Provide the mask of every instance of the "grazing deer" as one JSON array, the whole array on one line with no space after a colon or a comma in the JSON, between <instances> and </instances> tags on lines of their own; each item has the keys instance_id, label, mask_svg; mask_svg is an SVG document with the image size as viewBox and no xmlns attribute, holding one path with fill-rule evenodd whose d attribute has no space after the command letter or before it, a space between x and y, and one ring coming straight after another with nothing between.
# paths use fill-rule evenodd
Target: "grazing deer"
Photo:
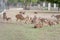
<instances>
[{"instance_id":1,"label":"grazing deer","mask_svg":"<svg viewBox=\"0 0 60 40\"><path fill-rule=\"evenodd\" d=\"M6 12L4 12L3 15L3 20L9 21L11 18L12 17L7 17Z\"/></svg>"},{"instance_id":2,"label":"grazing deer","mask_svg":"<svg viewBox=\"0 0 60 40\"><path fill-rule=\"evenodd\" d=\"M18 14L14 17L16 17L17 21L20 20L24 20L25 18L21 15L23 14Z\"/></svg>"},{"instance_id":3,"label":"grazing deer","mask_svg":"<svg viewBox=\"0 0 60 40\"><path fill-rule=\"evenodd\" d=\"M55 17L58 21L60 19L60 15L53 15L50 17Z\"/></svg>"},{"instance_id":4,"label":"grazing deer","mask_svg":"<svg viewBox=\"0 0 60 40\"><path fill-rule=\"evenodd\" d=\"M50 26L55 25L55 22L52 20L47 20L46 23Z\"/></svg>"},{"instance_id":5,"label":"grazing deer","mask_svg":"<svg viewBox=\"0 0 60 40\"><path fill-rule=\"evenodd\" d=\"M35 16L34 16L31 22L32 23L36 23L36 21L37 17Z\"/></svg>"},{"instance_id":6,"label":"grazing deer","mask_svg":"<svg viewBox=\"0 0 60 40\"><path fill-rule=\"evenodd\" d=\"M7 20L8 21L12 18L9 17L5 19Z\"/></svg>"}]
</instances>

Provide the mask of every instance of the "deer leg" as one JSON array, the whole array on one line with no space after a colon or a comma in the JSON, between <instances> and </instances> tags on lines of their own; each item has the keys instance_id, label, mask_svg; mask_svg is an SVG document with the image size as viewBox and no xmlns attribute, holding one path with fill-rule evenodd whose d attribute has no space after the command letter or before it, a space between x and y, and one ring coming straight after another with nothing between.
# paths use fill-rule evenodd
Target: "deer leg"
<instances>
[{"instance_id":1,"label":"deer leg","mask_svg":"<svg viewBox=\"0 0 60 40\"><path fill-rule=\"evenodd\" d=\"M18 21L18 19L15 20Z\"/></svg>"}]
</instances>

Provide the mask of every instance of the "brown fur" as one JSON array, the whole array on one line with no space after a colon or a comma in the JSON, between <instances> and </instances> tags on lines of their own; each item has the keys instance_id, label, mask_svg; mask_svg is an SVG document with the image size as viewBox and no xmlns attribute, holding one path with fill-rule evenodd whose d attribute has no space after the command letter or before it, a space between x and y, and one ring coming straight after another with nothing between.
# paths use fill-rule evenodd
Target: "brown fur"
<instances>
[{"instance_id":1,"label":"brown fur","mask_svg":"<svg viewBox=\"0 0 60 40\"><path fill-rule=\"evenodd\" d=\"M35 24L34 27L35 28L42 28L43 26L44 25L37 23L39 24Z\"/></svg>"},{"instance_id":2,"label":"brown fur","mask_svg":"<svg viewBox=\"0 0 60 40\"><path fill-rule=\"evenodd\" d=\"M34 12L34 14L37 14L37 12Z\"/></svg>"},{"instance_id":3,"label":"brown fur","mask_svg":"<svg viewBox=\"0 0 60 40\"><path fill-rule=\"evenodd\" d=\"M23 14L18 14L15 16L18 22L19 18L20 20L24 20L25 18L21 15Z\"/></svg>"},{"instance_id":4,"label":"brown fur","mask_svg":"<svg viewBox=\"0 0 60 40\"><path fill-rule=\"evenodd\" d=\"M36 23L36 21L37 17L35 15L31 21L31 23Z\"/></svg>"},{"instance_id":5,"label":"brown fur","mask_svg":"<svg viewBox=\"0 0 60 40\"><path fill-rule=\"evenodd\" d=\"M12 18L9 17L5 19L7 20L8 21Z\"/></svg>"},{"instance_id":6,"label":"brown fur","mask_svg":"<svg viewBox=\"0 0 60 40\"><path fill-rule=\"evenodd\" d=\"M53 15L50 17L54 17L52 16L56 17L57 21L58 20L60 19L60 15Z\"/></svg>"},{"instance_id":7,"label":"brown fur","mask_svg":"<svg viewBox=\"0 0 60 40\"><path fill-rule=\"evenodd\" d=\"M55 25L54 21L49 20L48 19L46 23L50 26Z\"/></svg>"},{"instance_id":8,"label":"brown fur","mask_svg":"<svg viewBox=\"0 0 60 40\"><path fill-rule=\"evenodd\" d=\"M4 21L7 17L5 11L3 14L3 19Z\"/></svg>"}]
</instances>

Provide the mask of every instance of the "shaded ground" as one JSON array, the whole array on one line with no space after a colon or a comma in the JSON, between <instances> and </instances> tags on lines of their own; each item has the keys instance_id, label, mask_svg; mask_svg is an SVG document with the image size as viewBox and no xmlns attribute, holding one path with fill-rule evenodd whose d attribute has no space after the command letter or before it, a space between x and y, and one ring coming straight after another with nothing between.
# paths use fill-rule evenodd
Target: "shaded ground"
<instances>
[{"instance_id":1,"label":"shaded ground","mask_svg":"<svg viewBox=\"0 0 60 40\"><path fill-rule=\"evenodd\" d=\"M60 40L60 25L50 26L52 27L47 26L39 29L37 28L38 29L31 28L34 26L31 24L23 24L25 25L21 24L8 24L0 23L0 40Z\"/></svg>"}]
</instances>

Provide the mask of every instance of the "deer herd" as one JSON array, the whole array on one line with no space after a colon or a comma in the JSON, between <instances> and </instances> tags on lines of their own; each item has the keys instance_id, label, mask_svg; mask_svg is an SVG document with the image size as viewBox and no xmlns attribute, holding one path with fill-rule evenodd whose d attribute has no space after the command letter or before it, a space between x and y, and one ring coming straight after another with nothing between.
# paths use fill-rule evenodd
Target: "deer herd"
<instances>
[{"instance_id":1,"label":"deer herd","mask_svg":"<svg viewBox=\"0 0 60 40\"><path fill-rule=\"evenodd\" d=\"M54 17L58 20L55 20L44 18L39 17L35 16L39 13L35 12L33 13L36 14L32 17L28 16L28 15L25 17L24 18L25 12L18 12L20 13L15 15L16 21L20 20L20 22L22 22L26 24L31 23L29 24L34 24L34 28L41 28L48 25L50 26L54 25L59 24L60 19L59 21L60 18L60 15L51 15L51 18ZM3 20L9 21L11 18L12 17L7 17L6 12L4 12L3 15Z\"/></svg>"}]
</instances>

